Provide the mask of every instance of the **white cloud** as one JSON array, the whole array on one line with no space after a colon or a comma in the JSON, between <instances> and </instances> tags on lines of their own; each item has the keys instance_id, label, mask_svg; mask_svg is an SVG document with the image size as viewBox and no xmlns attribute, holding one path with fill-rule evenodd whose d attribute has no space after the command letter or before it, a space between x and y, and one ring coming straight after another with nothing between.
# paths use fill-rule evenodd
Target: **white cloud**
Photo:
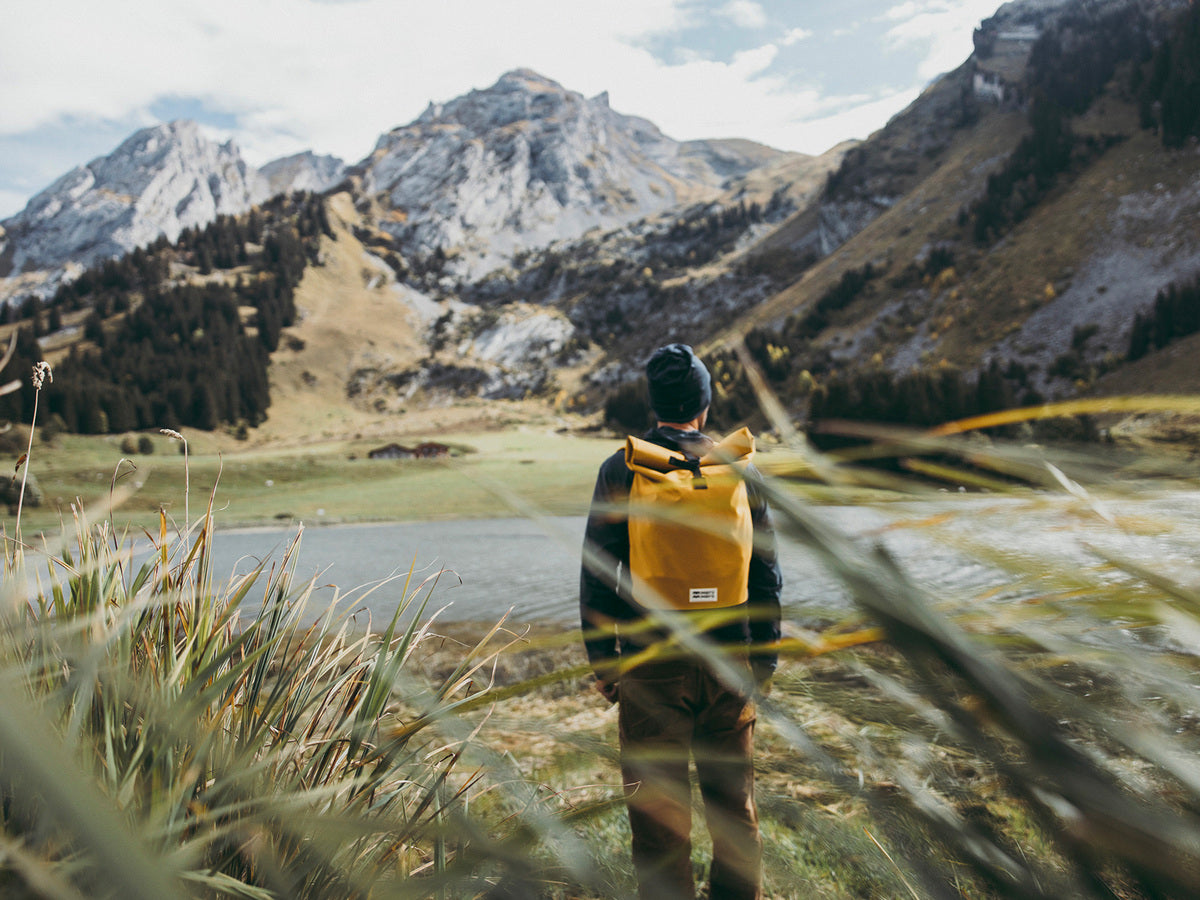
<instances>
[{"instance_id":1,"label":"white cloud","mask_svg":"<svg viewBox=\"0 0 1200 900\"><path fill-rule=\"evenodd\" d=\"M778 51L774 45L768 44L763 46L734 54L733 59L729 66L731 72L745 78L750 78L767 69L776 58Z\"/></svg>"},{"instance_id":2,"label":"white cloud","mask_svg":"<svg viewBox=\"0 0 1200 900\"><path fill-rule=\"evenodd\" d=\"M149 109L165 97L192 98L236 121L230 132L253 164L308 148L356 162L369 153L380 133L416 118L429 101L443 101L491 84L506 70L526 66L589 96L608 90L614 110L648 118L676 139L743 136L786 149L820 152L842 138L838 125L864 137L870 115L888 115L900 94L831 114L833 99L812 87L796 87L797 72L779 72L778 48L812 36L804 29L792 29L777 42L741 52L726 62L707 59L676 42L671 64L646 49L654 36L670 40L698 21L693 0L611 0L603 4L571 4L568 16L559 0L441 0L431 3L372 0L325 4L314 0L207 0L201 5L188 0L39 0L13 5L0 34L0 135L21 135L72 116L81 121L149 121ZM767 24L764 7L750 0L713 0L710 8L748 28ZM907 30L914 20L896 17L889 39L898 44L917 39ZM913 15L948 15L948 2L911 4ZM969 30L965 41L954 46L961 59L970 49ZM835 72L827 80L837 92Z\"/></svg>"},{"instance_id":3,"label":"white cloud","mask_svg":"<svg viewBox=\"0 0 1200 900\"><path fill-rule=\"evenodd\" d=\"M740 27L745 28L761 28L767 25L768 19L766 12L760 4L751 0L731 0L718 10L718 14L730 20Z\"/></svg>"},{"instance_id":4,"label":"white cloud","mask_svg":"<svg viewBox=\"0 0 1200 900\"><path fill-rule=\"evenodd\" d=\"M924 80L928 80L961 64L971 52L971 34L983 19L990 17L997 8L996 0L909 0L890 8L879 18L896 23L887 32L886 39L891 47L919 46L924 48L925 54L918 68L918 74Z\"/></svg>"},{"instance_id":5,"label":"white cloud","mask_svg":"<svg viewBox=\"0 0 1200 900\"><path fill-rule=\"evenodd\" d=\"M932 6L943 6L947 5L936 0L907 0L909 1L891 7L884 12L880 18L884 20L907 20L925 11Z\"/></svg>"},{"instance_id":6,"label":"white cloud","mask_svg":"<svg viewBox=\"0 0 1200 900\"><path fill-rule=\"evenodd\" d=\"M796 123L791 127L789 138L791 144L796 147L809 147L805 152L818 153L846 139L864 139L883 126L893 116L901 112L917 98L920 89L912 88L874 98L855 98L856 102L835 112Z\"/></svg>"},{"instance_id":7,"label":"white cloud","mask_svg":"<svg viewBox=\"0 0 1200 900\"><path fill-rule=\"evenodd\" d=\"M677 138L747 135L761 140L762 126L811 112L816 96L764 75L778 51L772 44L740 53L727 63L691 57L676 65L662 63L633 39L677 30L687 21L686 0L612 0L605 4L579 4L565 17L558 0L514 0L502 5L476 0L447 0L434 4L399 4L391 0L371 0L331 5L302 0L213 0L195 5L174 0L45 0L20 6L0 34L0 134L18 134L72 115L87 119L130 119L164 96L200 98L208 108L235 116L234 136L252 163L308 148L356 161L368 153L380 133L416 118L429 100L442 101L491 84L506 70L527 66L589 96L608 89L614 109L647 117ZM766 21L761 6L737 1L723 8L749 22Z\"/></svg>"},{"instance_id":8,"label":"white cloud","mask_svg":"<svg viewBox=\"0 0 1200 900\"><path fill-rule=\"evenodd\" d=\"M612 0L604 4L574 6L567 17L556 0L512 0L504 4L464 0L422 4L377 0L332 5L303 0L208 0L203 5L173 0L42 0L17 5L0 34L0 134L16 134L74 115L86 119L124 119L165 96L194 97L239 119L239 141L246 150L295 136L295 150L308 146L356 160L367 153L380 132L413 119L429 100L443 100L491 83L507 69L528 65L577 89L595 93L607 87L605 73L633 54L632 38L674 29L682 22L682 0Z\"/></svg>"},{"instance_id":9,"label":"white cloud","mask_svg":"<svg viewBox=\"0 0 1200 900\"><path fill-rule=\"evenodd\" d=\"M797 27L789 30L780 41L783 46L790 46L801 41L809 39L814 35L813 31L801 27Z\"/></svg>"}]
</instances>

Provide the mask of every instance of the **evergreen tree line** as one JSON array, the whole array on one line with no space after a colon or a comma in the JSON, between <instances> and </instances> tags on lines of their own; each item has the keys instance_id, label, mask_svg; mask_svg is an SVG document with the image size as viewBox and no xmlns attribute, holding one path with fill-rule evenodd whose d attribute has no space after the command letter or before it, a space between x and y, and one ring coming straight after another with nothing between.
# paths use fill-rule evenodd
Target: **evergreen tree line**
<instances>
[{"instance_id":1,"label":"evergreen tree line","mask_svg":"<svg viewBox=\"0 0 1200 900\"><path fill-rule=\"evenodd\" d=\"M730 249L750 226L764 221L768 215L773 215L782 201L777 192L766 212L758 202L747 204L743 201L726 207L694 211L676 221L666 235L653 249L652 268L681 268L704 265Z\"/></svg>"},{"instance_id":2,"label":"evergreen tree line","mask_svg":"<svg viewBox=\"0 0 1200 900\"><path fill-rule=\"evenodd\" d=\"M482 304L511 299L514 293L535 300L560 289L565 293L608 297L657 290L657 284L675 270L705 264L731 248L750 226L787 211L788 203L783 192L777 192L765 208L757 202L740 202L726 207L696 206L684 213L666 230L650 237L637 255L598 256L596 244L585 239L568 246L545 251L530 265L528 254L518 254L513 263L520 272L516 282L488 282L462 286L461 297Z\"/></svg>"},{"instance_id":3,"label":"evergreen tree line","mask_svg":"<svg viewBox=\"0 0 1200 900\"><path fill-rule=\"evenodd\" d=\"M1158 293L1151 309L1145 314L1139 313L1135 316L1126 356L1129 361L1140 359L1152 350L1160 349L1177 339L1200 332L1200 277L1186 284L1172 284Z\"/></svg>"},{"instance_id":4,"label":"evergreen tree line","mask_svg":"<svg viewBox=\"0 0 1200 900\"><path fill-rule=\"evenodd\" d=\"M21 386L16 392L0 397L0 422L21 422L28 423L31 419L34 405L35 391L30 377L33 367L42 360L41 351L30 327L18 328L14 355L5 369L0 384L5 384L12 380L19 380Z\"/></svg>"},{"instance_id":5,"label":"evergreen tree line","mask_svg":"<svg viewBox=\"0 0 1200 900\"><path fill-rule=\"evenodd\" d=\"M831 377L813 391L809 404L809 420L813 427L813 442L824 449L844 443L845 439L837 436L820 434L819 424L825 420L843 420L883 423L924 428L963 418L1007 409L1014 405L1013 391L998 362L994 360L973 378L950 366L914 371L897 376L882 369L849 372Z\"/></svg>"},{"instance_id":6,"label":"evergreen tree line","mask_svg":"<svg viewBox=\"0 0 1200 900\"><path fill-rule=\"evenodd\" d=\"M849 270L804 312L789 316L781 329L754 328L745 335L745 346L776 392L785 403L798 402L798 383L797 360L806 354L807 344L826 327L832 314L845 308L862 294L880 273L869 263L857 269ZM716 428L726 428L745 421L757 427L763 424L758 400L737 356L729 351L721 351L704 359L714 377L714 392L710 418ZM643 429L650 415L645 398L645 383L643 379L620 385L608 394L604 404L605 419L612 426L632 431ZM953 257L939 253L937 263ZM817 374L824 369L818 364L813 366ZM622 327L619 321L610 324L615 328Z\"/></svg>"},{"instance_id":7,"label":"evergreen tree line","mask_svg":"<svg viewBox=\"0 0 1200 900\"><path fill-rule=\"evenodd\" d=\"M846 308L863 293L879 273L869 262L859 268L847 270L835 285L827 290L804 312L789 316L776 340L781 340L784 346L794 349L809 342L827 328L833 314ZM755 330L747 335L747 346L759 357L762 364L770 366L773 362L760 350L769 339L766 333Z\"/></svg>"},{"instance_id":8,"label":"evergreen tree line","mask_svg":"<svg viewBox=\"0 0 1200 900\"><path fill-rule=\"evenodd\" d=\"M847 151L843 156L837 169L828 174L822 189L822 199L827 200L832 200L841 193L850 189L861 187L864 179L868 158L867 148L860 146L856 146Z\"/></svg>"},{"instance_id":9,"label":"evergreen tree line","mask_svg":"<svg viewBox=\"0 0 1200 900\"><path fill-rule=\"evenodd\" d=\"M702 357L712 376L713 393L708 416L709 428L716 432L728 431L742 424L748 424L757 431L767 425L760 403L738 357L732 351L722 350ZM653 414L648 401L648 385L644 375L618 386L608 394L603 406L605 423L616 430L639 434L653 424ZM790 394L781 398L788 402L797 399Z\"/></svg>"},{"instance_id":10,"label":"evergreen tree line","mask_svg":"<svg viewBox=\"0 0 1200 900\"><path fill-rule=\"evenodd\" d=\"M85 433L118 432L144 428L189 426L211 430L222 422L258 424L268 409L267 370L269 351L262 339L248 334L237 309L244 298L227 285L210 284L202 286L185 285L152 292L96 350L81 353L74 349L59 365L46 396L48 411L61 417L68 430Z\"/></svg>"},{"instance_id":11,"label":"evergreen tree line","mask_svg":"<svg viewBox=\"0 0 1200 900\"><path fill-rule=\"evenodd\" d=\"M118 259L108 260L85 271L75 280L60 287L46 303L36 296L29 296L20 306L5 305L0 313L0 324L26 322L34 337L40 338L63 327L63 314L89 307L101 318L125 312L130 308L131 296L165 280L169 274L168 242L162 238L145 248L138 248Z\"/></svg>"},{"instance_id":12,"label":"evergreen tree line","mask_svg":"<svg viewBox=\"0 0 1200 900\"><path fill-rule=\"evenodd\" d=\"M1153 51L1146 54L1146 61L1135 69L1133 87L1137 93L1143 128L1159 127L1164 146L1179 147L1189 138L1200 136L1200 7L1193 1L1179 16L1169 34Z\"/></svg>"},{"instance_id":13,"label":"evergreen tree line","mask_svg":"<svg viewBox=\"0 0 1200 900\"><path fill-rule=\"evenodd\" d=\"M942 366L895 375L879 367L828 375L821 383L801 384L798 378L779 382L764 371L772 390L788 406L805 403L800 390L807 390L807 415L812 441L824 451L859 442L855 439L821 432L821 422L840 420L925 428L956 420L1015 407L1022 373L993 360L974 377L953 366ZM715 430L724 431L745 423L756 429L769 425L761 411L761 404L742 365L734 353L722 351L705 359L715 382L709 420ZM646 427L651 417L644 377L615 389L604 406L608 425L636 433Z\"/></svg>"},{"instance_id":14,"label":"evergreen tree line","mask_svg":"<svg viewBox=\"0 0 1200 900\"><path fill-rule=\"evenodd\" d=\"M1030 107L1031 134L1023 138L1000 170L989 175L983 196L959 215L960 226L970 224L974 240L980 244L991 244L1023 219L1058 182L1059 178L1074 165L1081 165L1103 152L1116 138L1079 137L1071 130L1065 109L1047 94L1037 93Z\"/></svg>"},{"instance_id":15,"label":"evergreen tree line","mask_svg":"<svg viewBox=\"0 0 1200 900\"><path fill-rule=\"evenodd\" d=\"M44 389L44 408L68 430L83 433L102 433L156 427L213 429L222 423L255 425L265 419L270 401L266 368L283 330L295 320L294 291L306 267L315 259L319 234L332 234L321 198L299 194L277 198L243 216L221 216L205 228L186 229L172 246L165 239L91 269L53 295L47 310L33 304L17 347L32 359L22 360L9 371L24 372L40 358L35 337L58 312L92 307L83 328L94 349L80 350L77 344L55 368L53 382ZM238 268L237 278L200 284L171 284L166 280L172 261L193 265L203 274ZM19 394L0 406L0 413L21 419L28 415L31 399ZM253 321L244 322L238 307L253 307ZM125 313L115 322L104 321L116 313Z\"/></svg>"},{"instance_id":16,"label":"evergreen tree line","mask_svg":"<svg viewBox=\"0 0 1200 900\"><path fill-rule=\"evenodd\" d=\"M681 245L675 248L668 243L661 248L660 255L661 263L669 266L702 265L726 250L752 225L763 221L764 215L761 205L754 201L748 205L743 200L737 204L721 208L700 209L676 220L667 233L667 240Z\"/></svg>"},{"instance_id":17,"label":"evergreen tree line","mask_svg":"<svg viewBox=\"0 0 1200 900\"><path fill-rule=\"evenodd\" d=\"M1030 96L1042 95L1070 115L1079 115L1085 112L1106 87L1122 64L1145 56L1151 48L1148 17L1135 5L1125 5L1099 13L1081 5L1068 9L1053 29L1046 31L1035 43L1030 52L1027 80Z\"/></svg>"}]
</instances>

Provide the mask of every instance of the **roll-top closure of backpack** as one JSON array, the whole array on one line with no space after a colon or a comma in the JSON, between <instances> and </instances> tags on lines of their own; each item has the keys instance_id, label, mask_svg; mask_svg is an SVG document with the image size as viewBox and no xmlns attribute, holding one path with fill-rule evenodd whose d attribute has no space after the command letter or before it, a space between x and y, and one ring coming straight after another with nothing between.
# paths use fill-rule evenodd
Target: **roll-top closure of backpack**
<instances>
[{"instance_id":1,"label":"roll-top closure of backpack","mask_svg":"<svg viewBox=\"0 0 1200 900\"><path fill-rule=\"evenodd\" d=\"M700 477L697 468L730 465L744 465L750 462L755 450L754 438L749 429L743 427L713 446L699 459L677 450L673 450L645 440L631 436L627 438L625 454L626 463L629 468L651 477L656 473L666 473L682 469L692 471L695 477Z\"/></svg>"}]
</instances>

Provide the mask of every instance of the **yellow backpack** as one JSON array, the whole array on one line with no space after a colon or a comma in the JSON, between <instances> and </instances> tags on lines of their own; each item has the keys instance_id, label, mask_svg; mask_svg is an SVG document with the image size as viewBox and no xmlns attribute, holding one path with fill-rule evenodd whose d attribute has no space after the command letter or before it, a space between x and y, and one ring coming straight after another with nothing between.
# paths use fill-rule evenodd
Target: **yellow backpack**
<instances>
[{"instance_id":1,"label":"yellow backpack","mask_svg":"<svg viewBox=\"0 0 1200 900\"><path fill-rule=\"evenodd\" d=\"M753 545L753 529L746 485L740 474L754 455L754 438L746 427L719 442L700 459L633 437L627 438L625 461L634 474L629 500L630 571L633 577L634 599L647 609L666 605L679 610L724 608L746 603L749 566Z\"/></svg>"}]
</instances>

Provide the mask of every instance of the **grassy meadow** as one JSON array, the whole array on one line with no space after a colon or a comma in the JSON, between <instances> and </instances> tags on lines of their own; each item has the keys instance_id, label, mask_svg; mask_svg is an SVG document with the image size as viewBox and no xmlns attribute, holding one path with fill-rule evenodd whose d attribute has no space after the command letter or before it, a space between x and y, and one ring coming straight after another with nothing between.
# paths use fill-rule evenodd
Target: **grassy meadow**
<instances>
[{"instance_id":1,"label":"grassy meadow","mask_svg":"<svg viewBox=\"0 0 1200 900\"><path fill-rule=\"evenodd\" d=\"M308 526L354 522L511 516L513 510L496 494L496 484L553 514L585 514L599 461L619 446L618 440L570 436L539 425L508 429L431 437L453 447L451 458L427 460L369 460L366 454L385 441L333 441L300 447L242 449L218 444L206 434L187 432L189 443L186 471L192 509L198 508L216 488L219 528L304 522ZM154 453L124 455L120 438L59 435L48 446L35 442L33 472L45 497L43 505L23 509L25 530L57 530L78 498L86 508L106 508L115 483L124 498L113 511L114 521L140 528L157 527L159 508L178 521L184 514L185 461L179 442L163 435L153 435Z\"/></svg>"},{"instance_id":2,"label":"grassy meadow","mask_svg":"<svg viewBox=\"0 0 1200 900\"><path fill-rule=\"evenodd\" d=\"M48 445L35 438L29 463L49 503L6 518L0 658L0 882L7 897L629 898L633 891L613 710L592 689L577 630L499 623L469 625L437 622L438 586L402 578L395 619L363 634L338 601L302 628L313 587L284 567L224 581L206 552L214 528L245 524L583 513L597 465L616 443L529 426L441 437L457 451L448 461L366 461L366 441L232 451L194 435L186 460L164 435L129 467L116 440L60 436ZM1061 451L963 435L986 422L932 434L880 433L852 455L821 457L790 437L761 458L780 540L801 542L851 590L857 611L837 618L788 617L782 667L759 705L758 786L769 898L1026 897L1193 897L1200 891L1200 700L1194 662L1200 650L1200 576L1191 560L1195 520L1136 505L1152 497L1191 497L1197 484L1187 464L1096 449ZM883 504L936 499L937 514L894 521L1005 572L1006 584L961 595L936 597L874 540L842 534L822 511L829 503ZM1087 528L1095 543L1090 563L1065 562L1048 547L1019 552L971 543L970 518L983 514L1007 528ZM1181 550L1158 566L1119 551L1147 537ZM669 618L678 643L709 656L722 678L738 678L717 652ZM700 881L709 852L697 806L694 859ZM874 456L911 460L888 473L854 464ZM150 538L156 549L135 566L128 533ZM114 477L118 489L143 483L109 513ZM985 483L996 499L989 507L974 502Z\"/></svg>"}]
</instances>

